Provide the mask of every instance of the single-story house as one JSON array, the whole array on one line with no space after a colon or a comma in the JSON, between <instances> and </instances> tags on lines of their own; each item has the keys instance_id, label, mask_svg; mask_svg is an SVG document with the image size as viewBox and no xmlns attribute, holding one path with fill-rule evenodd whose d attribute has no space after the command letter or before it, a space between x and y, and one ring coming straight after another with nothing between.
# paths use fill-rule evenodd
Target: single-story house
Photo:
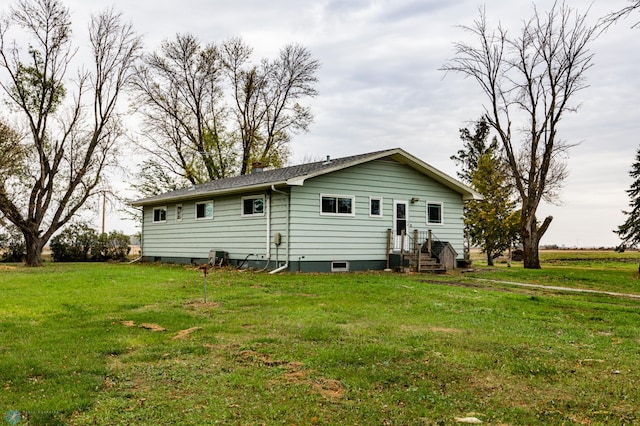
<instances>
[{"instance_id":1,"label":"single-story house","mask_svg":"<svg viewBox=\"0 0 640 426\"><path fill-rule=\"evenodd\" d=\"M424 243L428 237L448 244L452 252L461 258L463 251L463 204L465 200L476 199L480 196L467 186L399 148L333 159L270 170L255 168L251 174L217 180L139 200L131 204L142 207L142 256L144 260L189 263L204 263L214 257L240 267L249 266L274 271L282 270L312 272L379 270L389 268L390 254L407 252L419 242Z\"/></svg>"}]
</instances>

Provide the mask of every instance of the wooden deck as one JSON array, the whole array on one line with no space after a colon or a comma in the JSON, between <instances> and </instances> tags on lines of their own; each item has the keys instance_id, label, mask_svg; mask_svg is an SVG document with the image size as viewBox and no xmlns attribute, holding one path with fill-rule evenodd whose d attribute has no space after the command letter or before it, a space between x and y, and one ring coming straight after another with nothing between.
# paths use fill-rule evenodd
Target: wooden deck
<instances>
[{"instance_id":1,"label":"wooden deck","mask_svg":"<svg viewBox=\"0 0 640 426\"><path fill-rule=\"evenodd\" d=\"M449 243L440 241L434 238L430 230L421 232L415 229L414 232L408 235L403 232L401 238L400 252L403 266L407 259L409 263L409 270L415 272L423 272L440 273L445 272L449 269L455 269L457 253ZM390 229L388 233L387 253L390 253L393 246L394 237ZM409 243L405 245L405 241Z\"/></svg>"}]
</instances>

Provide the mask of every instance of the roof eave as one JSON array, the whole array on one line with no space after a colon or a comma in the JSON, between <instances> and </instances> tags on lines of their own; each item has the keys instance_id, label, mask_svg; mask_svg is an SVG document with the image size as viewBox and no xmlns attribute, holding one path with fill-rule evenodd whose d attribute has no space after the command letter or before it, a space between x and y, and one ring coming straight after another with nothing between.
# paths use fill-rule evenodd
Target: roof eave
<instances>
[{"instance_id":1,"label":"roof eave","mask_svg":"<svg viewBox=\"0 0 640 426\"><path fill-rule=\"evenodd\" d=\"M249 186L245 186L234 188L230 188L218 190L202 191L196 191L189 193L159 198L152 198L139 200L131 203L132 206L137 207L152 205L158 205L168 203L187 201L195 199L200 199L206 197L221 196L242 193L265 190L269 189L273 186L286 186L288 182L282 181L277 181L279 182L263 183Z\"/></svg>"},{"instance_id":2,"label":"roof eave","mask_svg":"<svg viewBox=\"0 0 640 426\"><path fill-rule=\"evenodd\" d=\"M484 197L480 194L474 191L471 193L467 194L463 194L463 201L480 201L484 199Z\"/></svg>"},{"instance_id":3,"label":"roof eave","mask_svg":"<svg viewBox=\"0 0 640 426\"><path fill-rule=\"evenodd\" d=\"M346 163L339 163L332 167L323 168L308 174L296 176L283 181L268 182L247 186L217 190L188 192L180 195L145 199L136 201L130 204L134 206L156 205L164 203L184 201L206 197L236 194L268 189L274 186L303 186L306 180L379 159L390 157L415 169L462 195L463 200L480 200L484 198L473 189L408 153L399 147L381 152L374 155L365 156Z\"/></svg>"}]
</instances>

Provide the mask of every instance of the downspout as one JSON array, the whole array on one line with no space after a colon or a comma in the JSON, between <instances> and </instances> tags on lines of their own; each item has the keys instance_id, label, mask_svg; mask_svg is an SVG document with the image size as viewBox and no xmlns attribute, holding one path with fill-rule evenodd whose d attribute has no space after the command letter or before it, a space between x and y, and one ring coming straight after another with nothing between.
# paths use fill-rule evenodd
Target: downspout
<instances>
[{"instance_id":1,"label":"downspout","mask_svg":"<svg viewBox=\"0 0 640 426\"><path fill-rule=\"evenodd\" d=\"M266 216L266 263L263 269L257 272L262 272L269 268L271 258L271 204L270 200L272 195L268 192L265 197L266 207L267 211Z\"/></svg>"},{"instance_id":2,"label":"downspout","mask_svg":"<svg viewBox=\"0 0 640 426\"><path fill-rule=\"evenodd\" d=\"M287 200L286 217L286 251L285 264L282 266L270 271L270 274L276 274L289 268L289 264L290 236L290 195L286 192L275 189L275 185L271 185L272 192L276 192L285 195Z\"/></svg>"},{"instance_id":3,"label":"downspout","mask_svg":"<svg viewBox=\"0 0 640 426\"><path fill-rule=\"evenodd\" d=\"M271 193L267 193L265 198L266 198L267 217L266 220L266 251L267 259L270 260L271 254Z\"/></svg>"}]
</instances>

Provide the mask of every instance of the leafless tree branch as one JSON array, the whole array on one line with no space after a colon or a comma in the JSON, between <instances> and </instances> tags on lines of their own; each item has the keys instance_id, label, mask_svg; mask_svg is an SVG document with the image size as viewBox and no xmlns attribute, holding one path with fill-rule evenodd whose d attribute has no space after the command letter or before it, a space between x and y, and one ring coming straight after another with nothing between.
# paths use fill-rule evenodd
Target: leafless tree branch
<instances>
[{"instance_id":1,"label":"leafless tree branch","mask_svg":"<svg viewBox=\"0 0 640 426\"><path fill-rule=\"evenodd\" d=\"M503 145L512 176L522 204L521 231L525 244L525 266L539 268L538 243L551 221L550 217L539 228L535 214L542 199L557 200L557 192L566 176L565 154L570 146L558 137L560 122L567 112L575 112L579 105L572 103L576 94L587 86L585 76L592 64L593 55L588 47L598 34L598 27L587 25L586 17L563 3L555 3L546 14L534 7L532 18L525 21L520 31L511 36L500 24L494 31L488 27L485 10L481 8L479 17L472 26L462 28L474 36L475 44L456 43L454 58L441 68L446 71L453 71L475 80L486 98L485 112L486 120L496 131ZM515 134L512 130L512 120L516 120L521 124Z\"/></svg>"}]
</instances>

